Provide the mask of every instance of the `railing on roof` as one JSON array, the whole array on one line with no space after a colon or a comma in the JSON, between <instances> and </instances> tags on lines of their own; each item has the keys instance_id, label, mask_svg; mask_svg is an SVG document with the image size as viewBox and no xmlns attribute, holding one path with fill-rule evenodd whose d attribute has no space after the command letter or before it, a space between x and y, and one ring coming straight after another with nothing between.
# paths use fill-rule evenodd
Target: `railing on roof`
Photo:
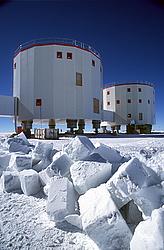
<instances>
[{"instance_id":1,"label":"railing on roof","mask_svg":"<svg viewBox=\"0 0 164 250\"><path fill-rule=\"evenodd\" d=\"M128 81L126 82L120 82L110 83L104 84L104 88L116 86L127 85L131 85L135 84L142 85L147 85L153 87L154 87L154 84L146 81Z\"/></svg>"},{"instance_id":2,"label":"railing on roof","mask_svg":"<svg viewBox=\"0 0 164 250\"><path fill-rule=\"evenodd\" d=\"M70 39L52 38L44 38L42 39L38 39L32 40L28 42L22 44L16 49L15 54L16 55L21 51L29 48L33 46L34 45L38 45L38 46L43 44L52 45L58 44L63 45L69 45L84 49L85 49L91 52L95 55L100 58L101 57L99 52L98 52L93 48L89 45L76 40Z\"/></svg>"}]
</instances>

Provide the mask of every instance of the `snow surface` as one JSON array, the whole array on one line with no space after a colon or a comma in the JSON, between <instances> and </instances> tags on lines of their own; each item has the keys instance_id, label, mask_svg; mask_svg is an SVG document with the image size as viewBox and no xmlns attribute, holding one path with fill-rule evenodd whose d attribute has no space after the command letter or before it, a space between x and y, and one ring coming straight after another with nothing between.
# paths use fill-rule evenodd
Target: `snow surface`
<instances>
[{"instance_id":1,"label":"snow surface","mask_svg":"<svg viewBox=\"0 0 164 250\"><path fill-rule=\"evenodd\" d=\"M68 215L67 220L69 223L65 221L57 224L50 219L46 212L46 206L47 202L45 197L40 193L36 194L35 197L27 196L23 194L7 193L2 190L0 192L0 249L5 250L9 249L38 250L42 249L69 250L101 250L101 243L98 248L85 232L74 226L72 224L76 225L80 227L80 217L76 214L72 214ZM81 151L76 150L77 143L72 149L71 153L76 161L78 153L82 152L84 158L92 160L90 155L94 154L93 150L97 147L96 145L101 143L119 151L121 156L126 158L133 157L137 158L156 173L160 181L164 180L164 138L143 138L95 138L91 139L93 145L87 142L81 143ZM135 230L143 232L145 231L139 225L153 219L150 217L151 209L155 209L159 201L163 204L162 194L164 189L164 181L159 189L159 185L148 187L144 187L140 196L136 191L136 201L134 197L132 201L142 205L141 209L150 208L146 221L140 223ZM23 152L28 153L33 156L33 167L43 160L43 153L39 153L39 149L35 154L32 153L34 148L31 144L35 145L39 142L36 140L31 140L25 141L21 138L14 142L14 150L26 150ZM150 243L159 240L160 244L156 244L156 248L152 248L154 250L162 250L160 247L164 238L164 233L160 229L163 222L163 216L157 216L161 219L155 219L152 224L146 227L145 226L147 232L151 228L149 236ZM1 137L0 142L0 174L8 167L11 155L9 152L10 148L10 144ZM52 157L55 158L56 150L60 151L65 146L72 140L68 138L61 138L60 140L52 141L38 141L48 144L53 144L53 149L55 151L50 150L44 155L48 164ZM135 246L141 241L141 245L145 240L144 234L144 233L137 234L137 243L132 245ZM96 156L94 155L93 160L103 161L104 157L97 152ZM151 248L142 248L136 248L136 250L151 250ZM40 165L39 171L46 168L44 164ZM95 240L99 241L99 231ZM132 222L132 220L129 216L127 222ZM139 223L142 218L137 218ZM149 189L145 193L144 189ZM153 228L158 228L158 230L153 230ZM49 150L52 146L48 146ZM127 213L126 208L124 213ZM133 218L133 212L131 216ZM146 232L145 237L147 237ZM160 191L161 193L159 198Z\"/></svg>"}]
</instances>

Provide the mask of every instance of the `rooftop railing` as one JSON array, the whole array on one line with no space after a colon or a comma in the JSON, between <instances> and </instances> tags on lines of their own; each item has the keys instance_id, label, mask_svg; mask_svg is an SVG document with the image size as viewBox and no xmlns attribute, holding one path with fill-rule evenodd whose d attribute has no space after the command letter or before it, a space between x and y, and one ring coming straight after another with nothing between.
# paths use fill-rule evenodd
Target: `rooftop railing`
<instances>
[{"instance_id":1,"label":"rooftop railing","mask_svg":"<svg viewBox=\"0 0 164 250\"><path fill-rule=\"evenodd\" d=\"M14 54L17 55L19 52L29 48L33 46L37 45L37 46L45 44L50 45L56 44L65 45L70 45L75 47L80 48L87 50L91 52L95 55L100 58L101 57L99 53L94 48L89 45L76 40L70 39L52 38L44 38L42 39L38 39L32 40L28 42L21 44L16 50Z\"/></svg>"},{"instance_id":2,"label":"rooftop railing","mask_svg":"<svg viewBox=\"0 0 164 250\"><path fill-rule=\"evenodd\" d=\"M113 87L114 86L129 85L138 85L136 84L141 85L147 85L153 87L154 87L154 84L146 81L128 81L126 82L117 82L104 84L104 88Z\"/></svg>"}]
</instances>

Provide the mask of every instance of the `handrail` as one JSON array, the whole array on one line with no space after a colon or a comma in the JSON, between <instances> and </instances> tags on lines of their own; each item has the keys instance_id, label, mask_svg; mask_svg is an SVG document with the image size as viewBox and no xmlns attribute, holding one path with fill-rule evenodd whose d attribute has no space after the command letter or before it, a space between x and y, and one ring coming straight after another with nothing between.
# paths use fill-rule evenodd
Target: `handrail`
<instances>
[{"instance_id":1,"label":"handrail","mask_svg":"<svg viewBox=\"0 0 164 250\"><path fill-rule=\"evenodd\" d=\"M43 44L48 45L53 44L70 45L79 48L85 49L91 52L96 55L96 56L100 58L101 57L99 52L98 52L93 48L89 45L76 40L63 38L44 38L42 39L38 39L32 40L28 42L21 44L16 50L14 54L15 55L16 55L23 50L30 48L33 45L38 45L38 46Z\"/></svg>"},{"instance_id":2,"label":"handrail","mask_svg":"<svg viewBox=\"0 0 164 250\"><path fill-rule=\"evenodd\" d=\"M104 84L104 88L106 88L115 86L130 85L138 85L136 84L141 85L147 85L153 87L154 87L154 84L146 81L126 81L128 82L123 82L109 83Z\"/></svg>"}]
</instances>

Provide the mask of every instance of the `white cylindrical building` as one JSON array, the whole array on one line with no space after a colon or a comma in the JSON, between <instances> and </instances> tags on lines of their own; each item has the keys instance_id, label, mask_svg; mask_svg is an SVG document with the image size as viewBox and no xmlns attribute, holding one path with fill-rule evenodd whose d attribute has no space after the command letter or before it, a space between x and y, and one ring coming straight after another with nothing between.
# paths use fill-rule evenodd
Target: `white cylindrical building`
<instances>
[{"instance_id":1,"label":"white cylindrical building","mask_svg":"<svg viewBox=\"0 0 164 250\"><path fill-rule=\"evenodd\" d=\"M139 82L133 82L131 83L111 84L107 85L103 90L103 106L104 110L113 111L114 113L114 122L109 124L114 126L125 125L135 125L135 128L142 131L147 127L151 127L152 124L155 124L155 93L153 85L149 83Z\"/></svg>"},{"instance_id":2,"label":"white cylindrical building","mask_svg":"<svg viewBox=\"0 0 164 250\"><path fill-rule=\"evenodd\" d=\"M55 121L62 120L73 121L84 120L101 121L102 105L102 66L99 53L88 45L73 40L63 39L43 39L26 43L22 45L17 49L14 59L13 96L18 98L19 102L18 113L18 117L20 121L35 120L41 119L45 120L54 119Z\"/></svg>"}]
</instances>

